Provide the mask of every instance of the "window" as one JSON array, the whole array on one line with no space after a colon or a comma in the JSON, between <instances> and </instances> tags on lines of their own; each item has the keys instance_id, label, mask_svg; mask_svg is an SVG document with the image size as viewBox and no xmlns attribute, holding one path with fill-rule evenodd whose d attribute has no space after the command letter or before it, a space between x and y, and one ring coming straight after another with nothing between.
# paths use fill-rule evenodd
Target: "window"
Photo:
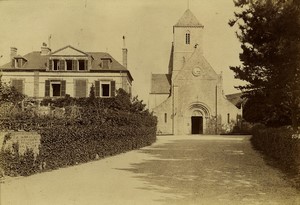
<instances>
[{"instance_id":1,"label":"window","mask_svg":"<svg viewBox=\"0 0 300 205\"><path fill-rule=\"evenodd\" d=\"M109 69L109 60L103 60L103 68L105 69Z\"/></svg>"},{"instance_id":2,"label":"window","mask_svg":"<svg viewBox=\"0 0 300 205\"><path fill-rule=\"evenodd\" d=\"M87 97L87 81L85 80L75 80L75 85L74 83L75 89L75 97Z\"/></svg>"},{"instance_id":3,"label":"window","mask_svg":"<svg viewBox=\"0 0 300 205\"><path fill-rule=\"evenodd\" d=\"M105 81L95 81L95 96L98 97L114 97L115 95L115 81L103 80Z\"/></svg>"},{"instance_id":4,"label":"window","mask_svg":"<svg viewBox=\"0 0 300 205\"><path fill-rule=\"evenodd\" d=\"M66 81L64 80L46 80L45 83L45 97L58 97L65 96L66 94Z\"/></svg>"},{"instance_id":5,"label":"window","mask_svg":"<svg viewBox=\"0 0 300 205\"><path fill-rule=\"evenodd\" d=\"M110 95L110 83L109 82L107 83L101 83L101 97L109 97Z\"/></svg>"},{"instance_id":6,"label":"window","mask_svg":"<svg viewBox=\"0 0 300 205\"><path fill-rule=\"evenodd\" d=\"M167 113L164 114L164 120L166 124L167 122Z\"/></svg>"},{"instance_id":7,"label":"window","mask_svg":"<svg viewBox=\"0 0 300 205\"><path fill-rule=\"evenodd\" d=\"M23 93L24 85L24 81L21 79L12 79L11 82L11 86L15 88L19 93Z\"/></svg>"},{"instance_id":8,"label":"window","mask_svg":"<svg viewBox=\"0 0 300 205\"><path fill-rule=\"evenodd\" d=\"M66 70L70 70L69 71L73 69L73 67L72 60L66 60L66 64L67 68Z\"/></svg>"},{"instance_id":9,"label":"window","mask_svg":"<svg viewBox=\"0 0 300 205\"><path fill-rule=\"evenodd\" d=\"M22 59L16 59L17 61L17 67L20 68L22 67Z\"/></svg>"},{"instance_id":10,"label":"window","mask_svg":"<svg viewBox=\"0 0 300 205\"><path fill-rule=\"evenodd\" d=\"M78 60L79 66L79 70L87 70L85 69L86 67L86 61L84 60Z\"/></svg>"},{"instance_id":11,"label":"window","mask_svg":"<svg viewBox=\"0 0 300 205\"><path fill-rule=\"evenodd\" d=\"M227 117L227 123L230 123L230 114L228 112Z\"/></svg>"},{"instance_id":12,"label":"window","mask_svg":"<svg viewBox=\"0 0 300 205\"><path fill-rule=\"evenodd\" d=\"M186 36L186 44L190 44L190 33L191 32L187 31Z\"/></svg>"},{"instance_id":13,"label":"window","mask_svg":"<svg viewBox=\"0 0 300 205\"><path fill-rule=\"evenodd\" d=\"M61 86L60 82L55 82L51 83L51 87L52 95L50 96L57 97L61 96Z\"/></svg>"}]
</instances>

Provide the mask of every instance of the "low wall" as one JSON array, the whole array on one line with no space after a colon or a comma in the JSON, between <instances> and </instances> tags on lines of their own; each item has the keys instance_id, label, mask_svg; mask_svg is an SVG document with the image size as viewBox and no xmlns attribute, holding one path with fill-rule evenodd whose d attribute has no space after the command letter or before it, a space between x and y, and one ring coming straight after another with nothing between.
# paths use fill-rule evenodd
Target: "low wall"
<instances>
[{"instance_id":1,"label":"low wall","mask_svg":"<svg viewBox=\"0 0 300 205\"><path fill-rule=\"evenodd\" d=\"M27 149L31 149L35 155L35 156L39 154L39 149L41 136L36 132L15 131L14 131L10 131L12 132L0 132L0 139L1 147L5 150L9 149L13 150L12 149L13 144L17 143L18 145L19 154L23 155Z\"/></svg>"}]
</instances>

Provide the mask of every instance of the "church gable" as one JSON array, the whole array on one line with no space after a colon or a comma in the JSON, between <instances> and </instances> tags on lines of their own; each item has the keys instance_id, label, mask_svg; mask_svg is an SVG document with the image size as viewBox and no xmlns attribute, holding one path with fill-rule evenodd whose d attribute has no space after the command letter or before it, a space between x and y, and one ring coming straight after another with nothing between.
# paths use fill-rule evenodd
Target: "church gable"
<instances>
[{"instance_id":1,"label":"church gable","mask_svg":"<svg viewBox=\"0 0 300 205\"><path fill-rule=\"evenodd\" d=\"M89 55L84 52L79 50L71 46L67 46L65 47L60 49L50 54L53 56L84 56L82 57L87 56Z\"/></svg>"},{"instance_id":2,"label":"church gable","mask_svg":"<svg viewBox=\"0 0 300 205\"><path fill-rule=\"evenodd\" d=\"M209 80L213 80L218 78L217 74L202 54L197 48L195 51L189 59L187 59L183 66L184 67L180 70L175 78L175 82L177 80L196 80L200 79Z\"/></svg>"}]
</instances>

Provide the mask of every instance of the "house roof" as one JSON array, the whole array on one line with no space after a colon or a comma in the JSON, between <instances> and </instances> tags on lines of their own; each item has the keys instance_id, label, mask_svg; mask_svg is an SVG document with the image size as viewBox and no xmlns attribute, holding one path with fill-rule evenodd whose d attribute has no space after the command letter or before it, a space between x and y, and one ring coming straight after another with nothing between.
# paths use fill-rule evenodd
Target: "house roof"
<instances>
[{"instance_id":1,"label":"house roof","mask_svg":"<svg viewBox=\"0 0 300 205\"><path fill-rule=\"evenodd\" d=\"M73 46L66 46L50 54L51 55L41 55L41 51L34 51L27 54L22 57L28 61L21 67L23 68L12 68L12 66L11 62L5 64L1 66L0 67L3 71L23 71L25 70L30 71L41 70L39 71L46 70L48 57L55 53L54 54L66 48L71 48L75 50L91 57L91 70L96 70L100 71L102 70L106 72L110 71L108 70L115 71L126 71L130 72L116 60L108 53L104 52L84 52L72 47ZM108 69L104 69L100 67L101 59L111 59L111 67ZM131 75L130 78L132 78Z\"/></svg>"},{"instance_id":2,"label":"house roof","mask_svg":"<svg viewBox=\"0 0 300 205\"><path fill-rule=\"evenodd\" d=\"M232 94L226 95L226 97L230 102L236 106L236 107L241 108L241 104L242 106L246 101L246 99L244 98L242 98L243 93L236 93Z\"/></svg>"},{"instance_id":3,"label":"house roof","mask_svg":"<svg viewBox=\"0 0 300 205\"><path fill-rule=\"evenodd\" d=\"M200 23L199 22L192 12L188 9L187 9L179 20L174 26L175 27L202 27L204 26Z\"/></svg>"},{"instance_id":4,"label":"house roof","mask_svg":"<svg viewBox=\"0 0 300 205\"><path fill-rule=\"evenodd\" d=\"M2 69L10 70L11 69L15 70L22 69L33 70L46 69L47 63L47 56L42 56L40 51L34 51L32 52L27 54L22 57L28 61L21 67L23 68L12 68L12 66L11 62L5 64L1 66L0 67Z\"/></svg>"},{"instance_id":5,"label":"house roof","mask_svg":"<svg viewBox=\"0 0 300 205\"><path fill-rule=\"evenodd\" d=\"M101 69L100 67L101 59L111 59L112 62L110 70L128 70L116 60L108 53L104 52L87 52L87 54L91 56L94 60L92 60L92 69Z\"/></svg>"},{"instance_id":6,"label":"house roof","mask_svg":"<svg viewBox=\"0 0 300 205\"><path fill-rule=\"evenodd\" d=\"M171 75L169 74L152 74L151 85L151 94L168 94L170 93L171 85Z\"/></svg>"}]
</instances>

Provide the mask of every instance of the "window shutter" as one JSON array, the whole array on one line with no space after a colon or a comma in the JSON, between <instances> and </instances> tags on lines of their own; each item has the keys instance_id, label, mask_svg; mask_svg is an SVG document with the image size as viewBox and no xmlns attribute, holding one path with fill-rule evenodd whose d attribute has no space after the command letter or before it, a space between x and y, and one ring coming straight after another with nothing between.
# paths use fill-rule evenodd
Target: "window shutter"
<instances>
[{"instance_id":1,"label":"window shutter","mask_svg":"<svg viewBox=\"0 0 300 205\"><path fill-rule=\"evenodd\" d=\"M66 94L66 82L67 81L63 80L61 82L61 96L65 96Z\"/></svg>"},{"instance_id":2,"label":"window shutter","mask_svg":"<svg viewBox=\"0 0 300 205\"><path fill-rule=\"evenodd\" d=\"M52 70L52 62L54 61L50 60L49 61L49 70Z\"/></svg>"},{"instance_id":3,"label":"window shutter","mask_svg":"<svg viewBox=\"0 0 300 205\"><path fill-rule=\"evenodd\" d=\"M13 57L11 64L12 62L12 67L15 68L15 59Z\"/></svg>"},{"instance_id":4,"label":"window shutter","mask_svg":"<svg viewBox=\"0 0 300 205\"><path fill-rule=\"evenodd\" d=\"M46 80L45 83L45 97L50 97L50 80Z\"/></svg>"},{"instance_id":5,"label":"window shutter","mask_svg":"<svg viewBox=\"0 0 300 205\"><path fill-rule=\"evenodd\" d=\"M60 62L60 70L65 70L65 61L63 60L58 61Z\"/></svg>"},{"instance_id":6,"label":"window shutter","mask_svg":"<svg viewBox=\"0 0 300 205\"><path fill-rule=\"evenodd\" d=\"M115 81L112 81L110 82L111 86L111 97L115 97L115 89L116 89L115 85Z\"/></svg>"},{"instance_id":7,"label":"window shutter","mask_svg":"<svg viewBox=\"0 0 300 205\"><path fill-rule=\"evenodd\" d=\"M77 60L72 60L72 70L77 70Z\"/></svg>"},{"instance_id":8,"label":"window shutter","mask_svg":"<svg viewBox=\"0 0 300 205\"><path fill-rule=\"evenodd\" d=\"M87 87L87 81L85 80L76 80L75 83L75 97L86 97L87 95L86 89Z\"/></svg>"},{"instance_id":9,"label":"window shutter","mask_svg":"<svg viewBox=\"0 0 300 205\"><path fill-rule=\"evenodd\" d=\"M100 97L100 81L95 81L95 95L96 97Z\"/></svg>"},{"instance_id":10,"label":"window shutter","mask_svg":"<svg viewBox=\"0 0 300 205\"><path fill-rule=\"evenodd\" d=\"M23 80L20 80L15 79L11 80L11 82L12 86L17 90L15 91L19 91L18 92L23 94L24 89L24 85Z\"/></svg>"},{"instance_id":11,"label":"window shutter","mask_svg":"<svg viewBox=\"0 0 300 205\"><path fill-rule=\"evenodd\" d=\"M84 62L84 66L85 70L88 70L88 60L85 60Z\"/></svg>"}]
</instances>

